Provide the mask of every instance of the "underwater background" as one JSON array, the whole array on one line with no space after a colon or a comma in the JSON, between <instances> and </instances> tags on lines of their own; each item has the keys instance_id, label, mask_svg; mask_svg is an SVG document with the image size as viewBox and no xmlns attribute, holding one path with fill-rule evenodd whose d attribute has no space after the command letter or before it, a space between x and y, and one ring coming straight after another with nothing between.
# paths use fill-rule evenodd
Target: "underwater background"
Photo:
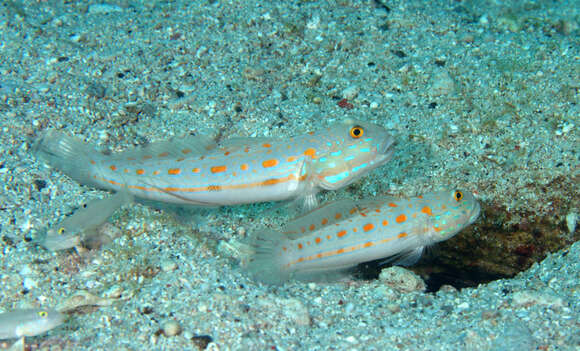
<instances>
[{"instance_id":1,"label":"underwater background","mask_svg":"<svg viewBox=\"0 0 580 351\"><path fill-rule=\"evenodd\" d=\"M67 306L67 322L45 334L25 339L31 350L574 350L580 349L580 235L576 225L579 211L580 157L580 6L577 1L293 1L279 2L223 1L11 1L0 3L0 249L0 312L25 308ZM35 140L46 129L58 129L99 147L102 152L113 152L185 135L204 135L217 141L235 137L288 137L334 125L349 117L384 125L396 139L392 160L343 190L320 193L320 201L415 195L444 188L460 188L475 193L483 209L478 221L451 239L431 247L416 266L392 270L394 278L377 278L383 266L375 261L361 266L355 279L332 283L291 282L278 287L256 283L242 270L236 243L263 227L278 228L294 216L289 208L273 203L205 209L133 204L117 212L109 221L117 239L99 249L50 252L36 244L37 237L91 200L110 196L105 192L82 186L36 158L31 150ZM2 340L0 348L8 348L13 340Z\"/></svg>"}]
</instances>

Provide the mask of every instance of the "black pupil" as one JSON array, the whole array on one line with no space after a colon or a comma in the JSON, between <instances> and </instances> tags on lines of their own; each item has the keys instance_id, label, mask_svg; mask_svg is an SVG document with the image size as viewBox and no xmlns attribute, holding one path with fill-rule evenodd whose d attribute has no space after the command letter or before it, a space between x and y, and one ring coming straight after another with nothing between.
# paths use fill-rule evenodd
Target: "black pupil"
<instances>
[{"instance_id":1,"label":"black pupil","mask_svg":"<svg viewBox=\"0 0 580 351\"><path fill-rule=\"evenodd\" d=\"M456 195L456 197L458 200L461 199L462 196L461 193L457 192Z\"/></svg>"},{"instance_id":2,"label":"black pupil","mask_svg":"<svg viewBox=\"0 0 580 351\"><path fill-rule=\"evenodd\" d=\"M360 135L361 131L360 128L354 128L353 133L356 137L357 136Z\"/></svg>"}]
</instances>

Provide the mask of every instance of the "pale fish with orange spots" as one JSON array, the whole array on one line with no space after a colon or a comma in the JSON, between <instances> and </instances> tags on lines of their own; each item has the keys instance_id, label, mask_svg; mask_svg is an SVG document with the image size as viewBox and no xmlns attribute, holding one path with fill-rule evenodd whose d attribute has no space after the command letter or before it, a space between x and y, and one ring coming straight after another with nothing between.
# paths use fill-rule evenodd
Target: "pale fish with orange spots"
<instances>
[{"instance_id":1,"label":"pale fish with orange spots","mask_svg":"<svg viewBox=\"0 0 580 351\"><path fill-rule=\"evenodd\" d=\"M335 190L344 187L390 160L394 140L384 128L378 125L361 121L347 120L325 129L293 137L275 139L257 138L239 138L226 141L217 145L207 138L199 136L152 144L148 147L107 155L100 153L76 139L54 130L44 133L33 146L36 154L61 171L82 184L115 191L124 190L139 198L171 203L213 206L241 204L302 198L307 208L316 207L315 195L320 189Z\"/></svg>"},{"instance_id":2,"label":"pale fish with orange spots","mask_svg":"<svg viewBox=\"0 0 580 351\"><path fill-rule=\"evenodd\" d=\"M246 267L247 271L259 281L272 284L280 284L292 279L309 281L337 279L349 273L358 264L379 259L405 265L412 264L419 259L425 247L450 238L475 221L480 214L480 206L472 194L458 190L446 190L409 198L387 197L361 201L343 200L325 205L293 221L283 228L281 233L270 230L260 232L250 241L254 252Z\"/></svg>"}]
</instances>

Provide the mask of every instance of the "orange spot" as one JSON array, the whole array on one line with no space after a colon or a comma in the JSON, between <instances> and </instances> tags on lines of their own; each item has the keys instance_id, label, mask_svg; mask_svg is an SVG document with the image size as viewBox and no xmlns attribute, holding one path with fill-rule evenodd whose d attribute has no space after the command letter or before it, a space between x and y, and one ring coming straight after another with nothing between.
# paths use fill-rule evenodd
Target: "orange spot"
<instances>
[{"instance_id":1,"label":"orange spot","mask_svg":"<svg viewBox=\"0 0 580 351\"><path fill-rule=\"evenodd\" d=\"M309 230L311 231L315 230L315 226L316 225L312 224L309 226Z\"/></svg>"},{"instance_id":2,"label":"orange spot","mask_svg":"<svg viewBox=\"0 0 580 351\"><path fill-rule=\"evenodd\" d=\"M113 171L116 171L117 169L117 167L113 165L111 167L110 165L110 169Z\"/></svg>"},{"instance_id":3,"label":"orange spot","mask_svg":"<svg viewBox=\"0 0 580 351\"><path fill-rule=\"evenodd\" d=\"M279 164L279 161L276 159L269 159L271 160L266 160L262 162L262 166L265 168L273 167Z\"/></svg>"},{"instance_id":4,"label":"orange spot","mask_svg":"<svg viewBox=\"0 0 580 351\"><path fill-rule=\"evenodd\" d=\"M397 216L395 220L396 220L397 223L402 223L406 221L407 219L406 215L402 214L398 216Z\"/></svg>"},{"instance_id":5,"label":"orange spot","mask_svg":"<svg viewBox=\"0 0 580 351\"><path fill-rule=\"evenodd\" d=\"M380 213L381 213L381 210L379 209L375 209L375 212Z\"/></svg>"},{"instance_id":6,"label":"orange spot","mask_svg":"<svg viewBox=\"0 0 580 351\"><path fill-rule=\"evenodd\" d=\"M190 149L183 149L181 152L184 154L188 154L192 152L192 150Z\"/></svg>"},{"instance_id":7,"label":"orange spot","mask_svg":"<svg viewBox=\"0 0 580 351\"><path fill-rule=\"evenodd\" d=\"M179 168L172 168L168 170L168 174L173 175L177 175L181 173L181 169Z\"/></svg>"},{"instance_id":8,"label":"orange spot","mask_svg":"<svg viewBox=\"0 0 580 351\"><path fill-rule=\"evenodd\" d=\"M341 248L340 250L339 248L336 252L337 254L341 254L345 252L345 250Z\"/></svg>"},{"instance_id":9,"label":"orange spot","mask_svg":"<svg viewBox=\"0 0 580 351\"><path fill-rule=\"evenodd\" d=\"M411 204L409 204L408 207L411 208L414 206Z\"/></svg>"},{"instance_id":10,"label":"orange spot","mask_svg":"<svg viewBox=\"0 0 580 351\"><path fill-rule=\"evenodd\" d=\"M298 243L298 249L303 249L303 244L302 243Z\"/></svg>"},{"instance_id":11,"label":"orange spot","mask_svg":"<svg viewBox=\"0 0 580 351\"><path fill-rule=\"evenodd\" d=\"M248 164L244 164L246 163L243 164L240 166L241 170L245 171L249 169L249 168Z\"/></svg>"},{"instance_id":12,"label":"orange spot","mask_svg":"<svg viewBox=\"0 0 580 351\"><path fill-rule=\"evenodd\" d=\"M390 223L386 220L383 220L382 223L383 226L386 226Z\"/></svg>"},{"instance_id":13,"label":"orange spot","mask_svg":"<svg viewBox=\"0 0 580 351\"><path fill-rule=\"evenodd\" d=\"M271 146L272 145L268 143L265 143L261 145L266 148L270 148Z\"/></svg>"},{"instance_id":14,"label":"orange spot","mask_svg":"<svg viewBox=\"0 0 580 351\"><path fill-rule=\"evenodd\" d=\"M421 209L421 212L426 214L430 216L432 215L432 211L430 207L426 206Z\"/></svg>"},{"instance_id":15,"label":"orange spot","mask_svg":"<svg viewBox=\"0 0 580 351\"><path fill-rule=\"evenodd\" d=\"M309 135L313 135L316 133L313 131L308 132Z\"/></svg>"},{"instance_id":16,"label":"orange spot","mask_svg":"<svg viewBox=\"0 0 580 351\"><path fill-rule=\"evenodd\" d=\"M398 207L398 205L395 205L397 204L391 202L391 203L388 204L389 207Z\"/></svg>"},{"instance_id":17,"label":"orange spot","mask_svg":"<svg viewBox=\"0 0 580 351\"><path fill-rule=\"evenodd\" d=\"M336 213L335 215L335 219L340 219L342 216L342 214L340 213Z\"/></svg>"},{"instance_id":18,"label":"orange spot","mask_svg":"<svg viewBox=\"0 0 580 351\"><path fill-rule=\"evenodd\" d=\"M374 224L370 223L368 223L364 225L363 228L364 231L367 232L375 228Z\"/></svg>"},{"instance_id":19,"label":"orange spot","mask_svg":"<svg viewBox=\"0 0 580 351\"><path fill-rule=\"evenodd\" d=\"M315 256L318 258L322 258L323 257L322 253L319 253Z\"/></svg>"},{"instance_id":20,"label":"orange spot","mask_svg":"<svg viewBox=\"0 0 580 351\"><path fill-rule=\"evenodd\" d=\"M304 261L305 260L304 257L301 257L297 260L299 263Z\"/></svg>"},{"instance_id":21,"label":"orange spot","mask_svg":"<svg viewBox=\"0 0 580 351\"><path fill-rule=\"evenodd\" d=\"M244 149L244 153L245 151L246 153L250 151L250 149L247 145Z\"/></svg>"},{"instance_id":22,"label":"orange spot","mask_svg":"<svg viewBox=\"0 0 580 351\"><path fill-rule=\"evenodd\" d=\"M284 249L282 250L286 252L287 250L287 248L286 247L281 248Z\"/></svg>"},{"instance_id":23,"label":"orange spot","mask_svg":"<svg viewBox=\"0 0 580 351\"><path fill-rule=\"evenodd\" d=\"M361 216L365 217L368 215L365 213L361 212L361 214L360 212Z\"/></svg>"},{"instance_id":24,"label":"orange spot","mask_svg":"<svg viewBox=\"0 0 580 351\"><path fill-rule=\"evenodd\" d=\"M437 232L439 232L441 229L434 226L433 229Z\"/></svg>"},{"instance_id":25,"label":"orange spot","mask_svg":"<svg viewBox=\"0 0 580 351\"><path fill-rule=\"evenodd\" d=\"M93 160L88 161L93 165L94 165L97 163Z\"/></svg>"},{"instance_id":26,"label":"orange spot","mask_svg":"<svg viewBox=\"0 0 580 351\"><path fill-rule=\"evenodd\" d=\"M143 157L143 161L144 160L152 159L152 156L150 155L144 155Z\"/></svg>"},{"instance_id":27,"label":"orange spot","mask_svg":"<svg viewBox=\"0 0 580 351\"><path fill-rule=\"evenodd\" d=\"M129 169L124 169L124 173L129 173Z\"/></svg>"},{"instance_id":28,"label":"orange spot","mask_svg":"<svg viewBox=\"0 0 580 351\"><path fill-rule=\"evenodd\" d=\"M419 195L418 197L419 199L423 199L423 195Z\"/></svg>"},{"instance_id":29,"label":"orange spot","mask_svg":"<svg viewBox=\"0 0 580 351\"><path fill-rule=\"evenodd\" d=\"M224 172L228 169L227 168L226 166L213 166L215 167L211 167L211 172L215 174L215 173L219 173Z\"/></svg>"},{"instance_id":30,"label":"orange spot","mask_svg":"<svg viewBox=\"0 0 580 351\"><path fill-rule=\"evenodd\" d=\"M230 153L231 152L227 151L224 153L224 156L228 156Z\"/></svg>"},{"instance_id":31,"label":"orange spot","mask_svg":"<svg viewBox=\"0 0 580 351\"><path fill-rule=\"evenodd\" d=\"M315 237L315 242L318 244L322 243L321 242L321 238L317 237L316 239Z\"/></svg>"},{"instance_id":32,"label":"orange spot","mask_svg":"<svg viewBox=\"0 0 580 351\"><path fill-rule=\"evenodd\" d=\"M304 233L305 233L306 230L305 227L301 227L301 232Z\"/></svg>"},{"instance_id":33,"label":"orange spot","mask_svg":"<svg viewBox=\"0 0 580 351\"><path fill-rule=\"evenodd\" d=\"M159 154L158 157L165 157L169 156L169 153L167 152L163 152Z\"/></svg>"},{"instance_id":34,"label":"orange spot","mask_svg":"<svg viewBox=\"0 0 580 351\"><path fill-rule=\"evenodd\" d=\"M363 247L367 248L375 245L371 242L368 242L364 244Z\"/></svg>"},{"instance_id":35,"label":"orange spot","mask_svg":"<svg viewBox=\"0 0 580 351\"><path fill-rule=\"evenodd\" d=\"M313 148L309 148L305 150L303 154L307 156L314 157L315 157L316 151L317 150Z\"/></svg>"},{"instance_id":36,"label":"orange spot","mask_svg":"<svg viewBox=\"0 0 580 351\"><path fill-rule=\"evenodd\" d=\"M337 237L339 237L339 238L344 236L348 233L344 230L342 230L337 233Z\"/></svg>"},{"instance_id":37,"label":"orange spot","mask_svg":"<svg viewBox=\"0 0 580 351\"><path fill-rule=\"evenodd\" d=\"M191 170L193 171L191 172L196 173L200 173L200 168L197 168L197 167Z\"/></svg>"},{"instance_id":38,"label":"orange spot","mask_svg":"<svg viewBox=\"0 0 580 351\"><path fill-rule=\"evenodd\" d=\"M261 185L266 186L274 185L280 183L281 181L280 179L272 178L270 179L268 179L262 182Z\"/></svg>"},{"instance_id":39,"label":"orange spot","mask_svg":"<svg viewBox=\"0 0 580 351\"><path fill-rule=\"evenodd\" d=\"M137 169L136 172L138 175L142 175L146 172L142 169Z\"/></svg>"},{"instance_id":40,"label":"orange spot","mask_svg":"<svg viewBox=\"0 0 580 351\"><path fill-rule=\"evenodd\" d=\"M161 172L157 170L152 173L155 175L159 175L160 173Z\"/></svg>"},{"instance_id":41,"label":"orange spot","mask_svg":"<svg viewBox=\"0 0 580 351\"><path fill-rule=\"evenodd\" d=\"M217 185L209 185L207 188L208 191L219 191L223 188L221 186Z\"/></svg>"},{"instance_id":42,"label":"orange spot","mask_svg":"<svg viewBox=\"0 0 580 351\"><path fill-rule=\"evenodd\" d=\"M297 157L295 156L291 156L287 158L287 162L293 162L297 160Z\"/></svg>"},{"instance_id":43,"label":"orange spot","mask_svg":"<svg viewBox=\"0 0 580 351\"><path fill-rule=\"evenodd\" d=\"M354 233L358 232L358 230L355 226L355 228L353 228L353 232L356 232Z\"/></svg>"},{"instance_id":44,"label":"orange spot","mask_svg":"<svg viewBox=\"0 0 580 351\"><path fill-rule=\"evenodd\" d=\"M355 208L354 206L349 212L350 214L354 214L357 210L356 206Z\"/></svg>"},{"instance_id":45,"label":"orange spot","mask_svg":"<svg viewBox=\"0 0 580 351\"><path fill-rule=\"evenodd\" d=\"M407 236L407 233L405 232L403 232L399 234L398 237L399 238L403 238Z\"/></svg>"},{"instance_id":46,"label":"orange spot","mask_svg":"<svg viewBox=\"0 0 580 351\"><path fill-rule=\"evenodd\" d=\"M321 222L323 224L321 225L326 225L328 223L328 219L324 218L323 218Z\"/></svg>"},{"instance_id":47,"label":"orange spot","mask_svg":"<svg viewBox=\"0 0 580 351\"><path fill-rule=\"evenodd\" d=\"M442 205L441 208L442 209L446 209L446 205Z\"/></svg>"},{"instance_id":48,"label":"orange spot","mask_svg":"<svg viewBox=\"0 0 580 351\"><path fill-rule=\"evenodd\" d=\"M331 240L329 239L331 239L331 235L327 235L327 239Z\"/></svg>"}]
</instances>

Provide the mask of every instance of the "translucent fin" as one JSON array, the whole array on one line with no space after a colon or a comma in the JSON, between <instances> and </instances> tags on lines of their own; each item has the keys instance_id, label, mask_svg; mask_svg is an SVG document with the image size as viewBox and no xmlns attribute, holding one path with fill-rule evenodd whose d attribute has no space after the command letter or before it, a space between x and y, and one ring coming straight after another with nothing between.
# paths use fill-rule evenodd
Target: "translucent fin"
<instances>
[{"instance_id":1,"label":"translucent fin","mask_svg":"<svg viewBox=\"0 0 580 351\"><path fill-rule=\"evenodd\" d=\"M381 265L388 264L403 266L410 266L416 264L422 256L425 246L421 246L409 251L403 252L396 255L390 257L381 262Z\"/></svg>"},{"instance_id":2,"label":"translucent fin","mask_svg":"<svg viewBox=\"0 0 580 351\"><path fill-rule=\"evenodd\" d=\"M123 159L121 160L134 159L141 159L146 156L158 159L167 159L183 157L190 155L200 155L205 154L216 147L215 143L211 138L204 136L187 136L183 137L177 137L170 140L152 143L145 146L121 152L115 153L110 156L112 160Z\"/></svg>"},{"instance_id":3,"label":"translucent fin","mask_svg":"<svg viewBox=\"0 0 580 351\"><path fill-rule=\"evenodd\" d=\"M231 149L237 149L252 145L257 145L261 143L273 143L280 140L279 139L266 137L233 137L219 142L219 147Z\"/></svg>"},{"instance_id":4,"label":"translucent fin","mask_svg":"<svg viewBox=\"0 0 580 351\"><path fill-rule=\"evenodd\" d=\"M354 269L357 265L350 265L342 267L336 267L314 270L308 270L298 271L291 274L291 279L296 280L302 281L317 282L334 282L352 276Z\"/></svg>"},{"instance_id":5,"label":"translucent fin","mask_svg":"<svg viewBox=\"0 0 580 351\"><path fill-rule=\"evenodd\" d=\"M326 204L303 215L293 220L283 227L282 232L284 234L289 238L293 240L300 238L311 233L309 229L312 225L317 230L326 226L333 225L338 222L350 217L359 212L359 208L354 200L344 199Z\"/></svg>"},{"instance_id":6,"label":"translucent fin","mask_svg":"<svg viewBox=\"0 0 580 351\"><path fill-rule=\"evenodd\" d=\"M88 145L77 139L55 130L48 130L39 137L35 142L32 148L34 154L45 161L51 166L59 170L74 180L81 184L101 188L102 186L94 182L89 173L96 166L92 166L90 161L94 159L102 158L103 156Z\"/></svg>"},{"instance_id":7,"label":"translucent fin","mask_svg":"<svg viewBox=\"0 0 580 351\"><path fill-rule=\"evenodd\" d=\"M271 230L262 230L248 242L254 251L254 253L245 268L250 275L255 279L264 283L280 285L287 281L290 277L290 272L285 266L284 261L285 257L283 253L282 247L288 243L289 239L282 234Z\"/></svg>"}]
</instances>

